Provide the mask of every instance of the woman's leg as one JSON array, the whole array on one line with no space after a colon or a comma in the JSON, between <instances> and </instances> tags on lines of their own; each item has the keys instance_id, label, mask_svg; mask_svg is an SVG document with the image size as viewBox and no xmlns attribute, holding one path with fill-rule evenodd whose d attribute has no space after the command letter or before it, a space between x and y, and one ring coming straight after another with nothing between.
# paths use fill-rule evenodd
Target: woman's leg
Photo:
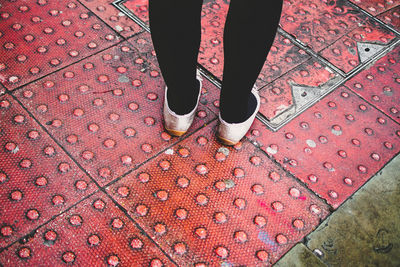
<instances>
[{"instance_id":1,"label":"woman's leg","mask_svg":"<svg viewBox=\"0 0 400 267\"><path fill-rule=\"evenodd\" d=\"M167 95L169 107L173 111L179 115L187 114L195 107L199 90L199 85L196 79L196 66L201 37L201 10L203 0L149 0L149 14L151 35L155 50L162 74L168 88Z\"/></svg>"},{"instance_id":2,"label":"woman's leg","mask_svg":"<svg viewBox=\"0 0 400 267\"><path fill-rule=\"evenodd\" d=\"M227 123L236 123L245 121L253 112L256 105L256 100L250 92L262 68L274 39L279 21L282 7L283 0L231 0L224 30L224 62L223 81L220 100L220 106L221 116Z\"/></svg>"}]
</instances>

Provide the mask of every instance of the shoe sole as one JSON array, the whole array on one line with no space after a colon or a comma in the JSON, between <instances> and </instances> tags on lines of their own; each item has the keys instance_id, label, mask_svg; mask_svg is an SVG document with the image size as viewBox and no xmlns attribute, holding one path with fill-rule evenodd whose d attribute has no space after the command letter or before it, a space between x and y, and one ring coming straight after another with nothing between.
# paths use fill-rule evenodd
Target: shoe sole
<instances>
[{"instance_id":1,"label":"shoe sole","mask_svg":"<svg viewBox=\"0 0 400 267\"><path fill-rule=\"evenodd\" d=\"M232 141L219 136L217 136L217 137L222 144L229 146L233 146L237 144L239 142L234 142Z\"/></svg>"},{"instance_id":2,"label":"shoe sole","mask_svg":"<svg viewBox=\"0 0 400 267\"><path fill-rule=\"evenodd\" d=\"M187 131L182 131L172 130L165 128L169 134L170 134L177 137L184 135Z\"/></svg>"}]
</instances>

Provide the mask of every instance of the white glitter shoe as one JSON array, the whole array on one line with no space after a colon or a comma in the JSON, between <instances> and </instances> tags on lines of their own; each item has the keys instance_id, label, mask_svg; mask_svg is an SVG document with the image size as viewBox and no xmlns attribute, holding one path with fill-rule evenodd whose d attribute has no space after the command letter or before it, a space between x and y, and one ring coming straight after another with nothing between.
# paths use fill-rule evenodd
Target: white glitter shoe
<instances>
[{"instance_id":1,"label":"white glitter shoe","mask_svg":"<svg viewBox=\"0 0 400 267\"><path fill-rule=\"evenodd\" d=\"M199 100L201 95L202 83L202 79L200 74L197 70L197 77L196 77L199 82L200 86L199 92L196 105L192 111L187 114L181 115L177 114L169 108L167 96L167 86L165 87L164 106L163 110L164 122L165 129L173 136L180 136L186 133L193 121L198 105Z\"/></svg>"},{"instance_id":2,"label":"white glitter shoe","mask_svg":"<svg viewBox=\"0 0 400 267\"><path fill-rule=\"evenodd\" d=\"M257 91L253 89L251 92L255 96L257 103L256 107L253 113L246 121L239 123L229 123L223 120L219 112L219 123L216 135L223 144L231 146L236 144L244 137L251 126L260 107L260 98Z\"/></svg>"}]
</instances>

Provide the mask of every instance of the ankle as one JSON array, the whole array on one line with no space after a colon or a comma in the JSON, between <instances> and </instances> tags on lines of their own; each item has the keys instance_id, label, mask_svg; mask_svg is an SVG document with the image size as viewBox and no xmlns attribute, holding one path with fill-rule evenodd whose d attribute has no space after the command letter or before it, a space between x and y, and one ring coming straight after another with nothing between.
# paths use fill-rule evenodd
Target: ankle
<instances>
[{"instance_id":1,"label":"ankle","mask_svg":"<svg viewBox=\"0 0 400 267\"><path fill-rule=\"evenodd\" d=\"M220 113L223 120L228 123L241 123L245 121L251 117L254 113L254 112L257 107L257 100L253 93L250 93L249 98L247 102L247 105L239 104L234 107L226 109L221 109ZM224 110L228 110L226 111L224 113Z\"/></svg>"},{"instance_id":2,"label":"ankle","mask_svg":"<svg viewBox=\"0 0 400 267\"><path fill-rule=\"evenodd\" d=\"M181 89L176 90L175 88L168 88L167 95L169 108L178 115L184 115L189 113L196 107L200 88L199 80L198 82L197 78L192 86ZM189 88L194 88L191 90L186 90Z\"/></svg>"}]
</instances>

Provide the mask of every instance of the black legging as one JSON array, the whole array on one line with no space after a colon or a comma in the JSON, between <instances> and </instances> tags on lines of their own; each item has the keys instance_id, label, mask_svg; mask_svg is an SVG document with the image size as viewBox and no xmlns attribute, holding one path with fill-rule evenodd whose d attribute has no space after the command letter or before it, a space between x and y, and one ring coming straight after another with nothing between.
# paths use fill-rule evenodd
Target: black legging
<instances>
[{"instance_id":1,"label":"black legging","mask_svg":"<svg viewBox=\"0 0 400 267\"><path fill-rule=\"evenodd\" d=\"M223 79L220 100L220 110L222 118L228 122L243 122L247 117L253 101L250 92L262 68L275 36L280 17L283 0L231 0L224 30L224 62ZM184 114L191 110L195 105L198 93L198 84L196 78L196 66L201 37L201 12L203 0L149 0L149 13L151 34L160 68L168 88L168 99L171 109L179 114Z\"/></svg>"}]
</instances>

